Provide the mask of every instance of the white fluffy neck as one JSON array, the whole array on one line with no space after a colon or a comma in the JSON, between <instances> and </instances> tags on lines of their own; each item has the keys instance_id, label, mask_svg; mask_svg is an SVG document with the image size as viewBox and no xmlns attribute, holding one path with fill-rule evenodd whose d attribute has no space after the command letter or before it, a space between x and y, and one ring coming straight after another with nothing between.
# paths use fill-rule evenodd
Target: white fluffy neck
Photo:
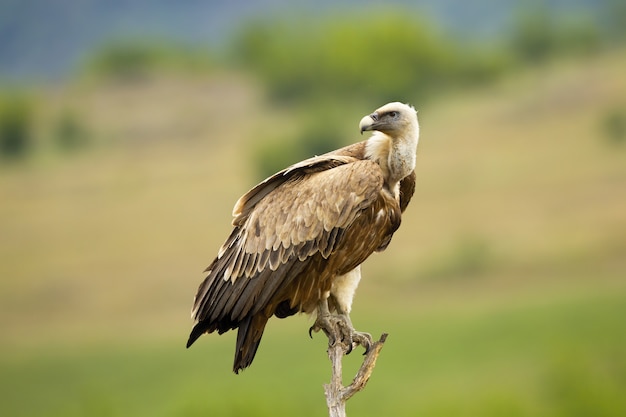
<instances>
[{"instance_id":1,"label":"white fluffy neck","mask_svg":"<svg viewBox=\"0 0 626 417\"><path fill-rule=\"evenodd\" d=\"M402 136L393 137L393 136L377 131L371 136L366 145L366 157L376 162L380 165L385 177L385 182L390 190L394 190L398 182L407 176L415 169L416 161L416 153L419 136L419 128L417 124L410 129L407 129Z\"/></svg>"}]
</instances>

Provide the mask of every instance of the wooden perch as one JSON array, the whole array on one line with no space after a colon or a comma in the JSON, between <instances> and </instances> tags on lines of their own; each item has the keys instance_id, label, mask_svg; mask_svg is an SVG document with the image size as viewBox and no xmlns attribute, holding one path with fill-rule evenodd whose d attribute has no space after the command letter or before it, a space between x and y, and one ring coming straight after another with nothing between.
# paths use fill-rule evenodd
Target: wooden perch
<instances>
[{"instance_id":1,"label":"wooden perch","mask_svg":"<svg viewBox=\"0 0 626 417\"><path fill-rule=\"evenodd\" d=\"M378 341L374 342L369 351L365 356L362 364L351 384L347 387L343 387L342 382L342 359L349 347L342 343L337 343L331 344L329 339L328 355L332 365L332 375L330 383L324 385L325 394L330 417L346 417L345 406L348 399L358 392L364 389L372 373L381 350L387 338L387 334L383 333Z\"/></svg>"}]
</instances>

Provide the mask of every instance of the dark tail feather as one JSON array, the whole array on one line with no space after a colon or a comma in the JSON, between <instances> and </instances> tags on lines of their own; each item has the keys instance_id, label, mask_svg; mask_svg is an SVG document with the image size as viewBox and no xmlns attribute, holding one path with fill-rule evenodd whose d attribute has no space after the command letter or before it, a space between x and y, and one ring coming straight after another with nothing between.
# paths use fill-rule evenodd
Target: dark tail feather
<instances>
[{"instance_id":1,"label":"dark tail feather","mask_svg":"<svg viewBox=\"0 0 626 417\"><path fill-rule=\"evenodd\" d=\"M258 314L248 316L242 320L239 324L233 370L236 374L241 370L247 367L252 363L261 340L262 335L268 319L262 314Z\"/></svg>"},{"instance_id":2,"label":"dark tail feather","mask_svg":"<svg viewBox=\"0 0 626 417\"><path fill-rule=\"evenodd\" d=\"M201 321L196 324L193 328L191 332L188 340L186 346L188 348L203 334L209 330L210 325L206 322Z\"/></svg>"}]
</instances>

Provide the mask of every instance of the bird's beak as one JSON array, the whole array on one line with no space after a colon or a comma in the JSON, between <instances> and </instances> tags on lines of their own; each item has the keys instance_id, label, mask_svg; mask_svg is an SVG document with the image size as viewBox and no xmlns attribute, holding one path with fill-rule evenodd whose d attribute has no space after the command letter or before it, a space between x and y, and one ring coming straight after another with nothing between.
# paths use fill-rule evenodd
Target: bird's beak
<instances>
[{"instance_id":1,"label":"bird's beak","mask_svg":"<svg viewBox=\"0 0 626 417\"><path fill-rule=\"evenodd\" d=\"M359 125L360 129L360 133L363 134L364 131L367 131L374 130L379 119L379 116L377 112L375 112L362 118Z\"/></svg>"}]
</instances>

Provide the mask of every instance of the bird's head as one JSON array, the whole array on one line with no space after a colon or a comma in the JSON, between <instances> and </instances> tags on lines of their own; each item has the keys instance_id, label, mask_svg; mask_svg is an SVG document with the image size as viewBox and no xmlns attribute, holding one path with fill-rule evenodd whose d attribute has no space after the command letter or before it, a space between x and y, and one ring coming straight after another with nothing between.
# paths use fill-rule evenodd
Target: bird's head
<instances>
[{"instance_id":1,"label":"bird's head","mask_svg":"<svg viewBox=\"0 0 626 417\"><path fill-rule=\"evenodd\" d=\"M394 136L401 132L405 132L413 128L418 129L417 112L412 106L398 102L392 102L381 107L372 113L362 118L359 125L361 134L365 131L379 131Z\"/></svg>"}]
</instances>

